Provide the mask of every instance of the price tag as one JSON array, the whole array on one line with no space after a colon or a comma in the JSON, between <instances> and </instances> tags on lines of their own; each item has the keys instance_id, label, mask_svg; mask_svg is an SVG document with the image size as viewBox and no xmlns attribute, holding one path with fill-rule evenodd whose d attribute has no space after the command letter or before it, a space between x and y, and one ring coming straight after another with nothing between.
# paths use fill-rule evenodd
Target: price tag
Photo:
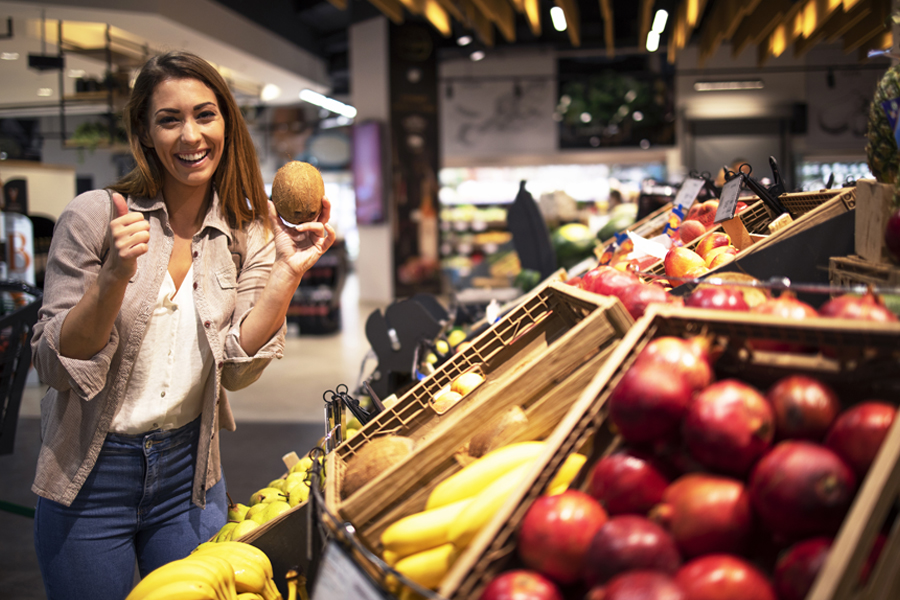
<instances>
[{"instance_id":1,"label":"price tag","mask_svg":"<svg viewBox=\"0 0 900 600\"><path fill-rule=\"evenodd\" d=\"M386 593L381 591L368 575L349 555L336 541L330 540L327 545L324 553L312 596L312 600L331 600L339 598L351 598L361 600L386 600L390 598Z\"/></svg>"},{"instance_id":2,"label":"price tag","mask_svg":"<svg viewBox=\"0 0 900 600\"><path fill-rule=\"evenodd\" d=\"M633 242L634 252L643 255L649 255L661 260L665 259L669 249L655 241L648 240L630 231L626 233Z\"/></svg>"},{"instance_id":3,"label":"price tag","mask_svg":"<svg viewBox=\"0 0 900 600\"><path fill-rule=\"evenodd\" d=\"M686 178L682 184L676 195L673 206L680 206L685 214L696 199L700 191L705 186L705 180L694 178Z\"/></svg>"},{"instance_id":4,"label":"price tag","mask_svg":"<svg viewBox=\"0 0 900 600\"><path fill-rule=\"evenodd\" d=\"M722 189L716 214L713 222L716 224L732 219L735 214L742 178L738 176L732 179L725 184Z\"/></svg>"}]
</instances>

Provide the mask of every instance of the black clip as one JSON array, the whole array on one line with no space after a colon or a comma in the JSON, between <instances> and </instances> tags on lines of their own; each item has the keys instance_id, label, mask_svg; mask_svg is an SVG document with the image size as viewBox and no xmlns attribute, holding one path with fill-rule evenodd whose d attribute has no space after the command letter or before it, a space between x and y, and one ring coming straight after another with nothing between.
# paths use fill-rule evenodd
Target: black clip
<instances>
[{"instance_id":1,"label":"black clip","mask_svg":"<svg viewBox=\"0 0 900 600\"><path fill-rule=\"evenodd\" d=\"M781 176L776 159L771 155L768 160L773 174L773 183L768 188L769 193L776 198L786 193L783 179Z\"/></svg>"},{"instance_id":2,"label":"black clip","mask_svg":"<svg viewBox=\"0 0 900 600\"><path fill-rule=\"evenodd\" d=\"M776 216L789 212L781 203L776 196L774 196L769 192L768 188L757 180L750 176L752 172L752 166L748 163L744 163L739 166L738 172L734 174L741 177L744 185L758 196ZM729 171L726 166L726 178ZM743 170L746 166L746 172Z\"/></svg>"},{"instance_id":3,"label":"black clip","mask_svg":"<svg viewBox=\"0 0 900 600\"><path fill-rule=\"evenodd\" d=\"M334 391L329 391L332 394L330 403L334 405L337 400L351 412L357 419L361 425L364 425L375 416L369 411L361 405L357 399L352 397L349 393L348 387L344 384L339 384ZM325 403L329 403L328 399Z\"/></svg>"}]
</instances>

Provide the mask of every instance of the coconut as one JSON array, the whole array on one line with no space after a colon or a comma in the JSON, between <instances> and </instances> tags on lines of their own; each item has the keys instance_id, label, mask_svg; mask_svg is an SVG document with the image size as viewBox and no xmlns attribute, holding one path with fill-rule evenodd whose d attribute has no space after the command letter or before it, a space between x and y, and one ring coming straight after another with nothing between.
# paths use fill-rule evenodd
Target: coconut
<instances>
[{"instance_id":1,"label":"coconut","mask_svg":"<svg viewBox=\"0 0 900 600\"><path fill-rule=\"evenodd\" d=\"M275 175L272 190L272 200L278 213L284 221L296 225L314 220L321 211L324 194L324 183L318 170L313 166L307 163L299 161L291 161L280 168Z\"/></svg>"},{"instance_id":2,"label":"coconut","mask_svg":"<svg viewBox=\"0 0 900 600\"><path fill-rule=\"evenodd\" d=\"M355 457L351 458L348 462L341 489L342 497L346 498L362 487L369 481L404 459L412 453L415 445L414 441L408 437L392 435L385 435L371 440L361 447Z\"/></svg>"},{"instance_id":3,"label":"coconut","mask_svg":"<svg viewBox=\"0 0 900 600\"><path fill-rule=\"evenodd\" d=\"M513 406L492 422L476 433L469 442L469 455L476 458L484 455L495 449L510 443L527 428L528 419L521 406Z\"/></svg>"}]
</instances>

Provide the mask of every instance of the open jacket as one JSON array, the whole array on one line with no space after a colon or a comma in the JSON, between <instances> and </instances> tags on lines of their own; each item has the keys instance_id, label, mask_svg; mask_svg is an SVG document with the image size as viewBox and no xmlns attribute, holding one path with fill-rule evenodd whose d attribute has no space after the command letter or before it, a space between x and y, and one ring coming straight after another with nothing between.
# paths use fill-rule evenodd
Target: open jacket
<instances>
[{"instance_id":1,"label":"open jacket","mask_svg":"<svg viewBox=\"0 0 900 600\"><path fill-rule=\"evenodd\" d=\"M149 252L138 258L136 275L131 279L107 345L91 359L81 360L59 355L60 330L67 315L95 281L109 247L110 197L105 189L80 194L65 208L55 227L48 259L42 305L32 341L34 364L41 381L51 386L41 402L41 445L33 491L40 496L70 506L95 463L125 389L168 266L174 240L162 195L152 199L128 197L129 210L141 212L150 224ZM205 507L205 492L222 478L218 433L219 429L235 430L235 422L223 388L236 391L256 381L273 357L283 357L285 325L255 356L248 356L240 346L240 325L266 285L275 254L273 238L257 220L242 231L232 231L222 213L216 193L202 227L192 240L193 280L181 283L192 286L196 309L216 362L204 387L201 429L192 498L196 505Z\"/></svg>"}]
</instances>

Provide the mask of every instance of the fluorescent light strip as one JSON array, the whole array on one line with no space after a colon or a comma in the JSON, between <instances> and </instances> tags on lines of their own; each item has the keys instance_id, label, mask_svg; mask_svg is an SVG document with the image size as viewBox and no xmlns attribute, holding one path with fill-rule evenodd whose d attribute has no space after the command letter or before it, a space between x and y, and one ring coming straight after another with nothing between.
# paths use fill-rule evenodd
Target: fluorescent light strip
<instances>
[{"instance_id":1,"label":"fluorescent light strip","mask_svg":"<svg viewBox=\"0 0 900 600\"><path fill-rule=\"evenodd\" d=\"M303 89L299 95L300 99L311 104L324 108L332 112L346 117L351 119L356 117L357 111L353 106L345 104L337 100L325 96L310 89Z\"/></svg>"},{"instance_id":2,"label":"fluorescent light strip","mask_svg":"<svg viewBox=\"0 0 900 600\"><path fill-rule=\"evenodd\" d=\"M747 90L764 89L764 84L762 80L741 80L739 81L699 81L694 83L694 89L699 92L718 91L732 91Z\"/></svg>"},{"instance_id":3,"label":"fluorescent light strip","mask_svg":"<svg viewBox=\"0 0 900 600\"><path fill-rule=\"evenodd\" d=\"M550 14L553 25L556 30L561 32L567 30L567 25L566 18L563 9L558 6L555 6L550 9Z\"/></svg>"},{"instance_id":4,"label":"fluorescent light strip","mask_svg":"<svg viewBox=\"0 0 900 600\"><path fill-rule=\"evenodd\" d=\"M658 32L652 30L647 34L646 44L646 48L648 52L656 52L659 47L660 36Z\"/></svg>"},{"instance_id":5,"label":"fluorescent light strip","mask_svg":"<svg viewBox=\"0 0 900 600\"><path fill-rule=\"evenodd\" d=\"M667 22L668 15L667 11L660 9L656 13L652 24L651 31L661 34L664 30Z\"/></svg>"}]
</instances>

